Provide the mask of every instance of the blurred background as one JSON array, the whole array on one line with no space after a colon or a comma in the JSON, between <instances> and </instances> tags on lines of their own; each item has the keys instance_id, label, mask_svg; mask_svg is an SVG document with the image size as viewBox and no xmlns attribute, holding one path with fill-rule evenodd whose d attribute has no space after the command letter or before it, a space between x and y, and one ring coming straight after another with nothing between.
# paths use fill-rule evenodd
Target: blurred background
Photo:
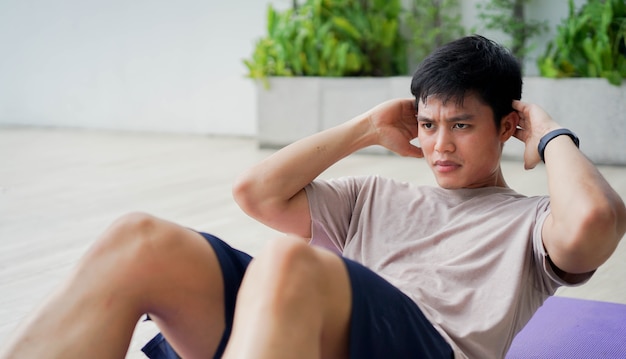
<instances>
[{"instance_id":1,"label":"blurred background","mask_svg":"<svg viewBox=\"0 0 626 359\"><path fill-rule=\"evenodd\" d=\"M0 125L16 125L111 129L246 136L256 136L256 104L254 83L247 78L248 70L242 60L251 57L258 39L266 35L268 3L279 12L293 7L294 1L229 0L182 0L178 1L154 0L112 0L106 1L84 0L2 0L0 8ZM530 50L524 61L526 76L537 76L536 60L556 33L556 27L568 14L568 1L531 1L517 1L524 4L524 15L528 22L539 23L543 28L529 40ZM404 6L422 8L420 3L429 3L448 8L447 15L458 17L464 33L480 33L500 42L509 42L510 38L502 29L488 29L489 19L481 18L481 13L488 13L489 0L475 0L445 1L403 1ZM577 0L573 3L578 7L586 1Z\"/></svg>"}]
</instances>

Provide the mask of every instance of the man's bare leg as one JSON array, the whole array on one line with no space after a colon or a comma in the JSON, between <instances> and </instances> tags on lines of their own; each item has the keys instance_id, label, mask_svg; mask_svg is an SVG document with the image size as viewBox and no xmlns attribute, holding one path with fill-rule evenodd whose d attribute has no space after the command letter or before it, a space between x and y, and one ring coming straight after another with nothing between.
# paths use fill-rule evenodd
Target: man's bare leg
<instances>
[{"instance_id":1,"label":"man's bare leg","mask_svg":"<svg viewBox=\"0 0 626 359\"><path fill-rule=\"evenodd\" d=\"M347 358L349 345L349 326L351 311L351 289L348 273L344 263L338 256L325 250L310 246L300 239L286 238L272 241L251 263L245 276L238 295L232 334L224 358L265 358L269 359L294 358Z\"/></svg>"},{"instance_id":2,"label":"man's bare leg","mask_svg":"<svg viewBox=\"0 0 626 359\"><path fill-rule=\"evenodd\" d=\"M173 347L185 358L207 358L212 356L220 341L224 327L223 281L219 264L212 248L201 235L168 222L143 214L132 214L124 217L112 225L81 261L69 279L52 297L22 328L14 340L8 344L0 358L124 358L136 323L144 313L149 313Z\"/></svg>"}]
</instances>

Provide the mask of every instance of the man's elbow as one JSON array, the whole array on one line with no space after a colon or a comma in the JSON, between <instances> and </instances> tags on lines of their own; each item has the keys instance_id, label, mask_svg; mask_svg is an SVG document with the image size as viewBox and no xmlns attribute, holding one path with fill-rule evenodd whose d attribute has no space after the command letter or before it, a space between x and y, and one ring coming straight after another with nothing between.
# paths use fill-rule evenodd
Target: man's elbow
<instances>
[{"instance_id":1,"label":"man's elbow","mask_svg":"<svg viewBox=\"0 0 626 359\"><path fill-rule=\"evenodd\" d=\"M592 213L590 222L591 232L605 239L610 250L609 257L613 252L624 235L626 231L626 207L620 197L618 197L612 202L608 202Z\"/></svg>"},{"instance_id":2,"label":"man's elbow","mask_svg":"<svg viewBox=\"0 0 626 359\"><path fill-rule=\"evenodd\" d=\"M258 205L258 199L255 199L254 190L254 184L249 177L244 175L240 175L233 184L232 189L232 194L233 198L238 205L244 212L253 217L254 217L255 209Z\"/></svg>"},{"instance_id":3,"label":"man's elbow","mask_svg":"<svg viewBox=\"0 0 626 359\"><path fill-rule=\"evenodd\" d=\"M617 241L621 240L626 232L626 206L622 200L622 199L618 197L616 203L614 211L615 219L616 236L618 237Z\"/></svg>"},{"instance_id":4,"label":"man's elbow","mask_svg":"<svg viewBox=\"0 0 626 359\"><path fill-rule=\"evenodd\" d=\"M626 212L622 202L621 207L609 206L601 206L589 211L585 217L580 221L578 226L571 225L574 230L570 237L567 250L570 254L569 257L574 259L571 263L572 267L568 272L577 273L591 272L607 261L614 252L626 229Z\"/></svg>"},{"instance_id":5,"label":"man's elbow","mask_svg":"<svg viewBox=\"0 0 626 359\"><path fill-rule=\"evenodd\" d=\"M235 180L232 187L232 192L233 198L240 208L249 216L262 223L270 225L273 219L277 218L283 209L283 203L278 197L267 195L268 191L264 188L257 178L253 178L244 174Z\"/></svg>"}]
</instances>

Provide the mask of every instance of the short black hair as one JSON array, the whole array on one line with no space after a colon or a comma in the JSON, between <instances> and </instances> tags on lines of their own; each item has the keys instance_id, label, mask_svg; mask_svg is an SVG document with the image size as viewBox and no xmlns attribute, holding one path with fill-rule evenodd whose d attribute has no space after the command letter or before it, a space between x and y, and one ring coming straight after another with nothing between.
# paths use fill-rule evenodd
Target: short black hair
<instances>
[{"instance_id":1,"label":"short black hair","mask_svg":"<svg viewBox=\"0 0 626 359\"><path fill-rule=\"evenodd\" d=\"M451 100L461 104L465 96L472 93L492 109L497 129L499 128L501 119L512 111L512 101L521 99L522 87L522 78L520 65L516 58L504 47L491 40L479 35L471 35L450 42L437 49L422 61L413 75L411 86L411 91L416 99L416 108L419 101L426 102L428 97L433 96L445 103Z\"/></svg>"}]
</instances>

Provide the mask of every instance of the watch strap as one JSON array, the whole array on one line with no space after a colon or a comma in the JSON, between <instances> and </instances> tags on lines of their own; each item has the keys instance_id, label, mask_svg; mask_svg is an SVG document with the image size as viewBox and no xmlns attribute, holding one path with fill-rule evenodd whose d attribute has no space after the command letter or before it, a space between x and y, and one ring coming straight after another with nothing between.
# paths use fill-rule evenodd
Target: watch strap
<instances>
[{"instance_id":1,"label":"watch strap","mask_svg":"<svg viewBox=\"0 0 626 359\"><path fill-rule=\"evenodd\" d=\"M557 129L550 132L543 136L540 140L538 146L538 150L541 160L545 163L544 153L547 145L551 140L557 137L562 135L566 135L570 137L578 149L579 145L579 139L571 130L564 128L560 128L562 129Z\"/></svg>"}]
</instances>

